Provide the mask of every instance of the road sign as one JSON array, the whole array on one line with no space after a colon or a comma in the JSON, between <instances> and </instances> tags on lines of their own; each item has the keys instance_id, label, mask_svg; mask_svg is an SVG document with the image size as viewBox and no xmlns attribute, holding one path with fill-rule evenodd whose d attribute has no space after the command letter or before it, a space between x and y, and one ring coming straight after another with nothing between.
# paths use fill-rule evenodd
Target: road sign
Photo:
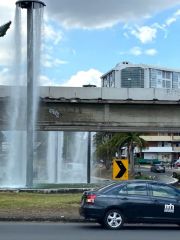
<instances>
[{"instance_id":1,"label":"road sign","mask_svg":"<svg viewBox=\"0 0 180 240\"><path fill-rule=\"evenodd\" d=\"M113 180L128 180L128 159L114 159L113 162Z\"/></svg>"}]
</instances>

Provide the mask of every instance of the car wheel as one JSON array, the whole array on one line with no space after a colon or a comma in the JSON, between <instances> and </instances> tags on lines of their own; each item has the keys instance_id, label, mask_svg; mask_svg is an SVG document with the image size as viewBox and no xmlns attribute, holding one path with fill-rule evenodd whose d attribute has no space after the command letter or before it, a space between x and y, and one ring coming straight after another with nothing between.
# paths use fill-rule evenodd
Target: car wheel
<instances>
[{"instance_id":1,"label":"car wheel","mask_svg":"<svg viewBox=\"0 0 180 240\"><path fill-rule=\"evenodd\" d=\"M165 173L165 170L162 172Z\"/></svg>"},{"instance_id":2,"label":"car wheel","mask_svg":"<svg viewBox=\"0 0 180 240\"><path fill-rule=\"evenodd\" d=\"M119 210L113 209L109 211L108 211L105 216L104 221L105 226L109 229L113 230L117 230L123 227L124 221L124 217L122 213Z\"/></svg>"}]
</instances>

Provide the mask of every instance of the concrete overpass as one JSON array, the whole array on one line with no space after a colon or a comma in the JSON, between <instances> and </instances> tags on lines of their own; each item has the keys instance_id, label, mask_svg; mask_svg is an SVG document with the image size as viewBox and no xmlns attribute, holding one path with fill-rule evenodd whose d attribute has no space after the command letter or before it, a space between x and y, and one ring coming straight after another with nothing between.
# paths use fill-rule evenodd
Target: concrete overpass
<instances>
[{"instance_id":1,"label":"concrete overpass","mask_svg":"<svg viewBox=\"0 0 180 240\"><path fill-rule=\"evenodd\" d=\"M132 88L128 89L108 88L52 87L39 87L39 107L36 125L36 129L42 131L93 131L122 132L180 132L180 89L148 89ZM8 108L8 103L15 100L10 98L12 91L15 91L16 87L0 86L0 130L9 130L9 118L12 118L11 109ZM26 88L21 86L20 93L17 97L21 97L23 107L26 102ZM21 123L17 123L17 129L22 130L26 128Z\"/></svg>"}]
</instances>

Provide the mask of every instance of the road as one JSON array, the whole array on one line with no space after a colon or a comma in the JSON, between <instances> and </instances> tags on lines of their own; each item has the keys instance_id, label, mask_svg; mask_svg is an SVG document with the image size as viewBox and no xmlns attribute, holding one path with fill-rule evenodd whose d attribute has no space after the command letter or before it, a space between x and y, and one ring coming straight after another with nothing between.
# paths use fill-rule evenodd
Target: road
<instances>
[{"instance_id":1,"label":"road","mask_svg":"<svg viewBox=\"0 0 180 240\"><path fill-rule=\"evenodd\" d=\"M145 240L160 239L166 240L173 239L179 239L180 227L173 225L139 225L141 224L133 225L125 225L123 229L121 230L114 231L103 228L98 224L94 223L32 223L4 223L0 222L0 240L73 240L93 240L91 239L100 240L118 239L131 240L147 239Z\"/></svg>"},{"instance_id":2,"label":"road","mask_svg":"<svg viewBox=\"0 0 180 240\"><path fill-rule=\"evenodd\" d=\"M165 175L169 177L173 176L172 175L172 172L168 171L168 170L164 173L155 173L150 171L150 166L148 167L139 167L141 168L137 167L136 168L135 167L136 171L140 171L143 175L151 176L155 176L161 174Z\"/></svg>"}]
</instances>

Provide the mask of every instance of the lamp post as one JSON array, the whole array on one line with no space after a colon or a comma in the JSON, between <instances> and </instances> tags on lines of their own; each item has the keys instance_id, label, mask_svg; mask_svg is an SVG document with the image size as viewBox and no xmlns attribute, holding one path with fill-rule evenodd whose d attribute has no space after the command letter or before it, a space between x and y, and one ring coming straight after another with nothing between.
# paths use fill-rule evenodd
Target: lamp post
<instances>
[{"instance_id":1,"label":"lamp post","mask_svg":"<svg viewBox=\"0 0 180 240\"><path fill-rule=\"evenodd\" d=\"M87 183L90 183L90 179L91 167L91 132L88 132L88 141L87 145L88 143L87 152Z\"/></svg>"}]
</instances>

